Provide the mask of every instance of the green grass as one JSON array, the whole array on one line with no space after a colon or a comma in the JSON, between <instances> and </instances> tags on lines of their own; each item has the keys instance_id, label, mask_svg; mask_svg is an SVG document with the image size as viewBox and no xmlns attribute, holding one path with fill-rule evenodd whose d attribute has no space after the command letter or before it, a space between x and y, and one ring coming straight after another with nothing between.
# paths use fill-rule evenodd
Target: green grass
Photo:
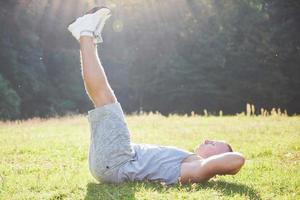
<instances>
[{"instance_id":1,"label":"green grass","mask_svg":"<svg viewBox=\"0 0 300 200\"><path fill-rule=\"evenodd\" d=\"M127 120L131 131L133 143L151 143L165 145L172 145L191 150L205 138L224 139L231 143L234 149L243 153L247 160L245 166L237 176L219 176L206 183L198 184L166 186L149 182L131 183L126 183L118 185L98 183L93 179L88 170L87 158L89 139L89 129L87 119L83 116L68 117L45 120L35 119L22 122L0 122L0 199L119 199L237 199L300 199L300 117L195 117L175 116L165 117L158 115L128 116Z\"/></svg>"}]
</instances>

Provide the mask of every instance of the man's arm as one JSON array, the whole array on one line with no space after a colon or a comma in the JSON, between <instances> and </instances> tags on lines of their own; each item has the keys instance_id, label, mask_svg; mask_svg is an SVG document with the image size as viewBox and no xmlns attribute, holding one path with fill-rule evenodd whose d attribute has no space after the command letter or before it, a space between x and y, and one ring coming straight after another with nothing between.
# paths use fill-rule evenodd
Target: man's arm
<instances>
[{"instance_id":1,"label":"man's arm","mask_svg":"<svg viewBox=\"0 0 300 200\"><path fill-rule=\"evenodd\" d=\"M202 168L209 173L213 175L213 176L218 174L221 175L227 175L225 174L233 175L237 173L241 168L244 165L245 159L243 155L237 152L229 152L221 154L213 156L212 156L203 160Z\"/></svg>"},{"instance_id":2,"label":"man's arm","mask_svg":"<svg viewBox=\"0 0 300 200\"><path fill-rule=\"evenodd\" d=\"M200 182L205 181L211 178L216 175L227 175L225 174L233 175L237 173L241 168L244 165L245 159L243 155L239 153L235 152L228 152L221 154L212 156L205 159L198 160L194 160L190 162L186 162L182 163L181 168L181 177L180 179L182 183L195 182Z\"/></svg>"}]
</instances>

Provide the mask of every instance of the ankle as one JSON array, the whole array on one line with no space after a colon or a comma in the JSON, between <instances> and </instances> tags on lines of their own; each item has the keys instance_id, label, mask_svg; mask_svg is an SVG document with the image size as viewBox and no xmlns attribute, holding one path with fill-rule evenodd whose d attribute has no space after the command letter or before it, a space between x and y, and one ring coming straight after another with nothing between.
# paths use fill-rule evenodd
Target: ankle
<instances>
[{"instance_id":1,"label":"ankle","mask_svg":"<svg viewBox=\"0 0 300 200\"><path fill-rule=\"evenodd\" d=\"M80 37L80 41L89 41L93 42L94 37L92 36L85 35L81 35Z\"/></svg>"},{"instance_id":2,"label":"ankle","mask_svg":"<svg viewBox=\"0 0 300 200\"><path fill-rule=\"evenodd\" d=\"M94 48L95 46L94 41L94 37L87 36L83 35L85 36L80 36L79 42L81 47L84 48Z\"/></svg>"}]
</instances>

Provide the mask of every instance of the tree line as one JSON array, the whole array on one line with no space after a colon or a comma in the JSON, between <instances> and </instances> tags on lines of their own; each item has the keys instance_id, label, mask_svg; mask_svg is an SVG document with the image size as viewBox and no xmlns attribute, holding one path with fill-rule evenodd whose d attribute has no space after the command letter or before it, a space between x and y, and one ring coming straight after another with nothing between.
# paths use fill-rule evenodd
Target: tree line
<instances>
[{"instance_id":1,"label":"tree line","mask_svg":"<svg viewBox=\"0 0 300 200\"><path fill-rule=\"evenodd\" d=\"M93 107L84 91L80 68L79 46L66 29L67 25L77 16L81 15L87 10L98 4L104 4L112 9L113 15L105 27L103 35L104 43L98 47L101 59L113 89L126 112L145 111L158 111L165 114L172 113L201 112L205 109L212 113L221 110L226 114L232 114L243 111L247 102L268 109L275 107L286 109L291 114L300 112L300 25L300 0L186 0L176 1L168 0L92 1L70 0L9 0L0 4L0 119L13 119L28 118L36 116L45 117L70 113L84 113Z\"/></svg>"}]
</instances>

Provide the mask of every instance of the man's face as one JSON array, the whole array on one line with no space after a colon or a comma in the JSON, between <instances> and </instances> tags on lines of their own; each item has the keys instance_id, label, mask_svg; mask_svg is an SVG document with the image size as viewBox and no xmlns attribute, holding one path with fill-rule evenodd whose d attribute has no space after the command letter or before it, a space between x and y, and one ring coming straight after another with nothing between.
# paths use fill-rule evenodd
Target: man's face
<instances>
[{"instance_id":1,"label":"man's face","mask_svg":"<svg viewBox=\"0 0 300 200\"><path fill-rule=\"evenodd\" d=\"M231 151L230 150L228 144L223 141L209 140L204 140L204 142L197 147L195 151L196 154L200 156L206 158L215 155L227 152Z\"/></svg>"}]
</instances>

